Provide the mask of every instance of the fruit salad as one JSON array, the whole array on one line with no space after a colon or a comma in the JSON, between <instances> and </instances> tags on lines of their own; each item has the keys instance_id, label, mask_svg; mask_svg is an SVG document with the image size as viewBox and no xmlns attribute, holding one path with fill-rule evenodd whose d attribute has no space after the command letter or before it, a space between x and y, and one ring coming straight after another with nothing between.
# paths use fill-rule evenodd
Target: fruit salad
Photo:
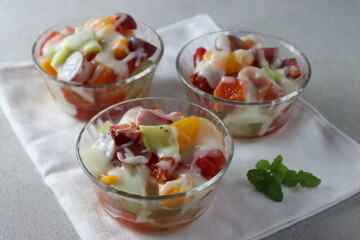
<instances>
[{"instance_id":1,"label":"fruit salad","mask_svg":"<svg viewBox=\"0 0 360 240\"><path fill-rule=\"evenodd\" d=\"M201 38L195 40L187 45L179 55L178 70L186 86L188 82L203 93L197 94L186 89L189 98L216 112L225 122L234 136L247 137L262 136L275 130L285 123L292 105L292 101L285 101L286 96L295 95L301 90L308 73L302 70L297 58L303 58L302 54L294 54L296 48L274 37L251 33L243 34L238 34L230 32L222 32L214 36L210 34L204 37L206 44L201 46ZM192 57L192 66L186 65L184 56L189 50L190 46L194 49ZM210 46L209 39L214 39ZM270 44L266 44L265 40L269 40Z\"/></svg>"},{"instance_id":2,"label":"fruit salad","mask_svg":"<svg viewBox=\"0 0 360 240\"><path fill-rule=\"evenodd\" d=\"M205 92L220 98L236 101L253 102L273 100L282 97L295 90L299 87L297 82L293 80L301 76L300 69L296 59L295 58L279 59L279 47L265 47L263 41L257 36L252 34L240 37L222 34L217 37L215 44L215 51L209 51L201 47L197 49L193 57L195 70L188 80L194 85Z\"/></svg>"},{"instance_id":3,"label":"fruit salad","mask_svg":"<svg viewBox=\"0 0 360 240\"><path fill-rule=\"evenodd\" d=\"M111 188L134 195L149 197L150 201L133 198L117 194L100 194L100 200L106 208L117 209L115 216L120 221L137 229L146 230L161 229L187 222L201 214L209 198L209 193L213 190L209 189L191 193L191 190L195 189L215 177L223 168L226 163L224 137L213 122L205 118L196 116L185 116L180 112L173 112L167 113L159 108L145 108L138 106L127 110L118 123L114 124L107 121L97 129L97 136L89 147L84 149L82 156L84 166L94 177Z\"/></svg>"},{"instance_id":4,"label":"fruit salad","mask_svg":"<svg viewBox=\"0 0 360 240\"><path fill-rule=\"evenodd\" d=\"M92 18L84 21L78 26L67 25L60 30L56 29L49 31L39 40L36 59L40 69L57 80L55 83L48 79L47 84L55 100L59 102L60 107L68 113L82 119L88 119L102 109L120 101L131 98L146 96L150 86L150 81L145 79L136 84L136 75L149 68L153 68L162 52L162 44L156 33L142 24L137 23L131 16L125 13L118 13L104 18ZM154 71L149 71L148 76L150 80ZM137 33L143 31L143 37L138 37ZM60 83L62 87L59 89L55 89ZM149 37L152 33L156 37ZM146 37L152 38L147 41ZM132 76L135 79L129 80Z\"/></svg>"}]
</instances>

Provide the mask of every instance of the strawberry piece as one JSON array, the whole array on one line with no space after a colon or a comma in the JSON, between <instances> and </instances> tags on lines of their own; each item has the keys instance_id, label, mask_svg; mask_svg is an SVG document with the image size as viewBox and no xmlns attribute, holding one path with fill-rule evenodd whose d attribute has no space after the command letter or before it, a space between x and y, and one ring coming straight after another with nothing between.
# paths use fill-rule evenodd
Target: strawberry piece
<instances>
[{"instance_id":1,"label":"strawberry piece","mask_svg":"<svg viewBox=\"0 0 360 240\"><path fill-rule=\"evenodd\" d=\"M151 174L152 177L159 183L164 183L168 180L171 179L171 176L175 167L175 161L174 159L170 157L166 157L162 158L156 162L154 164L154 160L152 156L152 158L147 165L150 170ZM168 168L162 168L161 165L166 165L170 167Z\"/></svg>"},{"instance_id":2,"label":"strawberry piece","mask_svg":"<svg viewBox=\"0 0 360 240\"><path fill-rule=\"evenodd\" d=\"M219 83L214 91L214 96L221 98L237 101L246 101L246 94L248 86L248 82L240 80L234 77L232 77L224 76Z\"/></svg>"},{"instance_id":3,"label":"strawberry piece","mask_svg":"<svg viewBox=\"0 0 360 240\"><path fill-rule=\"evenodd\" d=\"M213 94L214 89L211 88L206 78L203 77L198 75L198 73L193 73L189 78L190 83L194 85L196 87L205 92L209 94Z\"/></svg>"},{"instance_id":4,"label":"strawberry piece","mask_svg":"<svg viewBox=\"0 0 360 240\"><path fill-rule=\"evenodd\" d=\"M199 48L197 48L195 54L193 56L193 61L194 67L196 67L198 63L198 62L202 61L204 55L206 51L206 49L201 47Z\"/></svg>"},{"instance_id":5,"label":"strawberry piece","mask_svg":"<svg viewBox=\"0 0 360 240\"><path fill-rule=\"evenodd\" d=\"M135 121L137 125L141 125L152 126L167 124L168 125L174 122L173 121L167 114L166 114L161 111L149 109L141 109L138 113L138 114Z\"/></svg>"},{"instance_id":6,"label":"strawberry piece","mask_svg":"<svg viewBox=\"0 0 360 240\"><path fill-rule=\"evenodd\" d=\"M283 68L284 68L284 70L286 77L290 78L295 79L301 76L301 73L300 68L298 64L296 59L295 58L292 58L288 59L284 59L282 62L280 67Z\"/></svg>"},{"instance_id":7,"label":"strawberry piece","mask_svg":"<svg viewBox=\"0 0 360 240\"><path fill-rule=\"evenodd\" d=\"M52 32L45 38L40 47L40 56L43 56L43 49L46 44L50 41L58 36L62 35L57 31L54 31Z\"/></svg>"},{"instance_id":8,"label":"strawberry piece","mask_svg":"<svg viewBox=\"0 0 360 240\"><path fill-rule=\"evenodd\" d=\"M147 164L151 157L152 153L149 149L147 149L144 145L137 142L128 142L130 143L122 144L117 150L117 154L118 159L122 162L133 164Z\"/></svg>"},{"instance_id":9,"label":"strawberry piece","mask_svg":"<svg viewBox=\"0 0 360 240\"><path fill-rule=\"evenodd\" d=\"M257 67L261 68L265 67L270 68L271 64L275 63L279 56L279 48L275 47L277 48L261 48L255 49L255 61L254 65Z\"/></svg>"},{"instance_id":10,"label":"strawberry piece","mask_svg":"<svg viewBox=\"0 0 360 240\"><path fill-rule=\"evenodd\" d=\"M126 30L130 30L128 29L134 30L132 29L137 29L137 25L135 20L129 14L123 13L115 13L113 16L115 28L115 30L119 32L119 33L123 33Z\"/></svg>"},{"instance_id":11,"label":"strawberry piece","mask_svg":"<svg viewBox=\"0 0 360 240\"><path fill-rule=\"evenodd\" d=\"M109 127L110 133L114 139L117 146L119 146L123 144L128 143L132 141L136 142L139 141L142 135L141 131L133 126L129 124L120 124L116 125L113 125Z\"/></svg>"},{"instance_id":12,"label":"strawberry piece","mask_svg":"<svg viewBox=\"0 0 360 240\"><path fill-rule=\"evenodd\" d=\"M222 152L223 151L216 149L218 150L213 150L201 156L195 160L195 164L200 168L200 171L203 177L209 180L210 179L220 172L226 162L226 160Z\"/></svg>"}]
</instances>

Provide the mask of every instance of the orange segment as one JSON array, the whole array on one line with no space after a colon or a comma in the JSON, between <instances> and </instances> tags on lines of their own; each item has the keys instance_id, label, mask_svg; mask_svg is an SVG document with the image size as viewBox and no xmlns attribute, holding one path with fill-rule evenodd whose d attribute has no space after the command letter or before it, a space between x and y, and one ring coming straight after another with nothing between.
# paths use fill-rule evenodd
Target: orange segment
<instances>
[{"instance_id":1,"label":"orange segment","mask_svg":"<svg viewBox=\"0 0 360 240\"><path fill-rule=\"evenodd\" d=\"M212 65L214 65L223 69L224 69L226 74L237 74L243 67L248 66L252 64L254 60L254 58L251 52L242 50L238 50L230 53L222 51L218 51L212 52L208 51L204 54L202 62L203 61L208 62Z\"/></svg>"},{"instance_id":2,"label":"orange segment","mask_svg":"<svg viewBox=\"0 0 360 240\"><path fill-rule=\"evenodd\" d=\"M185 198L184 196L182 197L180 197L173 199L160 202L161 205L168 207L175 207L180 205L184 202ZM165 195L172 195L180 193L186 192L186 189L184 189L177 187L172 187L169 191L164 194Z\"/></svg>"},{"instance_id":3,"label":"orange segment","mask_svg":"<svg viewBox=\"0 0 360 240\"><path fill-rule=\"evenodd\" d=\"M180 148L186 147L187 146L193 142L197 137L199 132L199 128L201 123L200 117L185 117L187 118L183 118L180 120L171 124L171 126L173 126L177 128L178 133L178 137L177 137Z\"/></svg>"},{"instance_id":4,"label":"orange segment","mask_svg":"<svg viewBox=\"0 0 360 240\"><path fill-rule=\"evenodd\" d=\"M50 64L52 60L53 59L49 59L45 61L41 64L41 68L47 73L52 76L56 78L57 76L57 72Z\"/></svg>"},{"instance_id":5,"label":"orange segment","mask_svg":"<svg viewBox=\"0 0 360 240\"><path fill-rule=\"evenodd\" d=\"M106 184L110 185L116 182L119 179L115 176L111 175L101 175L99 179L101 181Z\"/></svg>"}]
</instances>

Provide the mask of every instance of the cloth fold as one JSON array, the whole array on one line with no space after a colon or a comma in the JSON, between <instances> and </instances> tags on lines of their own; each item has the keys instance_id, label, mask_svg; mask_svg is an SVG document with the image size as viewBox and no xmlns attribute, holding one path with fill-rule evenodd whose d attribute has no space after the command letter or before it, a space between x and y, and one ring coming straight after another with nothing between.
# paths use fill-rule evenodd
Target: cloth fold
<instances>
[{"instance_id":1,"label":"cloth fold","mask_svg":"<svg viewBox=\"0 0 360 240\"><path fill-rule=\"evenodd\" d=\"M13 129L45 182L54 193L59 202L82 239L248 239L260 239L326 209L352 195L360 191L360 146L327 121L321 114L308 103L302 99L295 105L292 116L287 124L273 135L252 139L236 139L233 162L219 185L213 204L202 217L184 228L168 232L142 234L126 229L106 214L98 202L88 179L78 166L75 153L75 145L77 137L84 123L65 114L56 107L34 67L30 64L24 63L16 64L0 64L0 104ZM199 15L158 30L165 44L164 56L157 70L150 95L186 99L176 73L175 64L176 55L184 44L197 36L221 29L209 15ZM323 180L321 185L316 189L284 188L284 201L278 204L266 198L255 190L253 186L247 181L246 174L249 169L254 168L256 161L260 159L271 159L280 154L284 157L284 162L290 169L309 171Z\"/></svg>"}]
</instances>

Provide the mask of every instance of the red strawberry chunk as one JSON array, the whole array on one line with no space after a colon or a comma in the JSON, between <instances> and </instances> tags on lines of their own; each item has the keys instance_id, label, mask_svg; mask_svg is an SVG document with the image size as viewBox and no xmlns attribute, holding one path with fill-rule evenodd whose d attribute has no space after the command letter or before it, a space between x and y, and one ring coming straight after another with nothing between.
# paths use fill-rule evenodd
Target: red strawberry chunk
<instances>
[{"instance_id":1,"label":"red strawberry chunk","mask_svg":"<svg viewBox=\"0 0 360 240\"><path fill-rule=\"evenodd\" d=\"M196 87L205 92L209 94L213 94L214 89L211 88L206 78L203 77L198 75L199 74L195 73L191 75L189 79L190 83L194 85Z\"/></svg>"},{"instance_id":2,"label":"red strawberry chunk","mask_svg":"<svg viewBox=\"0 0 360 240\"><path fill-rule=\"evenodd\" d=\"M136 21L129 15L125 13L117 13L113 15L114 21L114 25L116 26L115 30L121 33L125 30L130 29L136 29L137 27Z\"/></svg>"},{"instance_id":3,"label":"red strawberry chunk","mask_svg":"<svg viewBox=\"0 0 360 240\"><path fill-rule=\"evenodd\" d=\"M223 151L216 149L218 150L213 150L201 156L195 160L195 164L200 168L200 171L203 177L207 179L210 179L220 172L226 162L226 160L222 152Z\"/></svg>"},{"instance_id":4,"label":"red strawberry chunk","mask_svg":"<svg viewBox=\"0 0 360 240\"><path fill-rule=\"evenodd\" d=\"M295 58L291 58L289 59L284 59L281 64L281 67L285 69L284 70L286 77L290 78L295 79L301 76L301 73L300 68L298 64L296 59Z\"/></svg>"},{"instance_id":5,"label":"red strawberry chunk","mask_svg":"<svg viewBox=\"0 0 360 240\"><path fill-rule=\"evenodd\" d=\"M194 67L196 67L198 62L202 61L203 57L204 53L205 55L206 49L201 47L199 48L197 48L195 53L193 57L193 61Z\"/></svg>"},{"instance_id":6,"label":"red strawberry chunk","mask_svg":"<svg viewBox=\"0 0 360 240\"><path fill-rule=\"evenodd\" d=\"M110 126L110 133L113 137L117 146L133 141L135 142L140 140L142 134L140 130L129 124L117 124L119 125L114 125Z\"/></svg>"}]
</instances>

